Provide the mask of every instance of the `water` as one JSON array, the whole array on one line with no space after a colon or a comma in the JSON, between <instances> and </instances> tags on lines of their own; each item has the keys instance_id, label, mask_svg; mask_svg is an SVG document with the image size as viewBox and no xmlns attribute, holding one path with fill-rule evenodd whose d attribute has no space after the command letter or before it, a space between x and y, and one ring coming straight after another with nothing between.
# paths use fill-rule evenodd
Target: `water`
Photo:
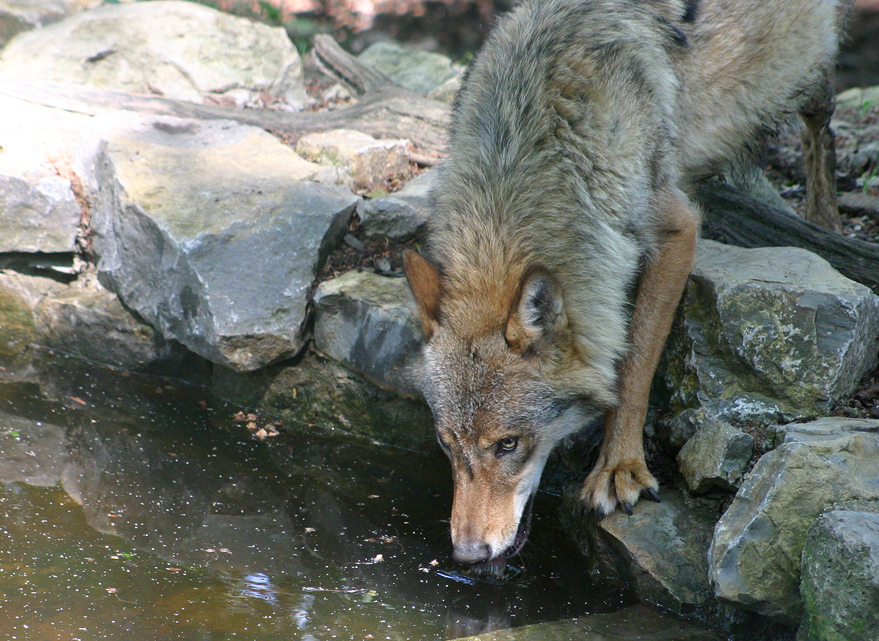
<instances>
[{"instance_id":1,"label":"water","mask_svg":"<svg viewBox=\"0 0 879 641\"><path fill-rule=\"evenodd\" d=\"M76 363L55 363L0 380L0 638L45 640L102 639L447 639L495 629L618 609L633 602L630 596L592 584L583 558L554 521L557 507L553 497L541 495L536 502L533 535L517 563L522 572L516 580L500 586L472 583L449 558L448 516L452 499L448 462L430 442L421 454L376 446L350 436L302 426L279 426L280 436L258 441L237 414L241 410L218 401L207 390L163 379L132 376ZM259 416L260 426L273 419Z\"/></svg>"}]
</instances>

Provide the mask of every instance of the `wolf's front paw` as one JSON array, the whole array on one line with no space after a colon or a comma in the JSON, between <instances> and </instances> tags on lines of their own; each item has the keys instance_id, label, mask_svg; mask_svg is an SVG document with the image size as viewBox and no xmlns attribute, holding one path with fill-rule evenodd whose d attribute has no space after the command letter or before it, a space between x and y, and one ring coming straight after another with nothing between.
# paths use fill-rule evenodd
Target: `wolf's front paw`
<instances>
[{"instance_id":1,"label":"wolf's front paw","mask_svg":"<svg viewBox=\"0 0 879 641\"><path fill-rule=\"evenodd\" d=\"M618 504L630 516L642 492L656 502L660 501L657 491L659 484L648 470L643 460L631 459L610 462L603 452L585 481L581 493L581 500L589 507L595 509L601 519L613 512Z\"/></svg>"}]
</instances>

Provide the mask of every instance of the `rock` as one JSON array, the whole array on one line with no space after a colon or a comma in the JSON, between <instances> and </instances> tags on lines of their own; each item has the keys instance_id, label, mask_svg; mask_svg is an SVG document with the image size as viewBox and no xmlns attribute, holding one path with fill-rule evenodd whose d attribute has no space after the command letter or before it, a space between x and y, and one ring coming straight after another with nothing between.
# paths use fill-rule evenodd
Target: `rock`
<instances>
[{"instance_id":1,"label":"rock","mask_svg":"<svg viewBox=\"0 0 879 641\"><path fill-rule=\"evenodd\" d=\"M20 34L10 41L0 56L0 77L79 84L142 94L154 94L194 102L226 100L240 105L254 102L263 92L299 109L306 101L300 56L284 30L228 15L196 3L169 1L104 5L35 31Z\"/></svg>"},{"instance_id":2,"label":"rock","mask_svg":"<svg viewBox=\"0 0 879 641\"><path fill-rule=\"evenodd\" d=\"M713 489L734 490L739 486L753 453L754 438L729 424L718 420L708 420L694 436L690 438L680 451L677 458L683 475L691 491L695 493L703 493Z\"/></svg>"},{"instance_id":3,"label":"rock","mask_svg":"<svg viewBox=\"0 0 879 641\"><path fill-rule=\"evenodd\" d=\"M805 423L794 423L770 427L775 433L775 440L777 444L790 443L806 443L827 441L846 434L858 433L879 434L879 420L857 418L835 417L824 417Z\"/></svg>"},{"instance_id":4,"label":"rock","mask_svg":"<svg viewBox=\"0 0 879 641\"><path fill-rule=\"evenodd\" d=\"M615 612L595 614L571 619L535 624L462 638L458 641L570 641L574 640L589 641L608 641L620 639L636 639L640 641L719 641L719 637L709 631L692 626L669 615L663 614L643 605L635 605Z\"/></svg>"},{"instance_id":5,"label":"rock","mask_svg":"<svg viewBox=\"0 0 879 641\"><path fill-rule=\"evenodd\" d=\"M4 454L0 458L0 482L5 483L18 482L33 486L44 487L52 487L60 481L64 467L69 457L66 430L57 426L0 412L0 450Z\"/></svg>"},{"instance_id":6,"label":"rock","mask_svg":"<svg viewBox=\"0 0 879 641\"><path fill-rule=\"evenodd\" d=\"M347 190L303 181L320 171L264 131L226 121L196 121L121 113L100 119L93 135L83 145L80 170L93 203L93 249L99 257L99 280L168 339L174 339L211 361L242 371L256 369L296 354L305 341L301 329L314 277L345 232L358 200Z\"/></svg>"},{"instance_id":7,"label":"rock","mask_svg":"<svg viewBox=\"0 0 879 641\"><path fill-rule=\"evenodd\" d=\"M404 242L418 236L423 235L429 215L429 194L436 182L436 170L429 170L410 181L398 192L380 198L363 200L358 206L357 212L361 221L361 228L366 238L386 238L393 242Z\"/></svg>"},{"instance_id":8,"label":"rock","mask_svg":"<svg viewBox=\"0 0 879 641\"><path fill-rule=\"evenodd\" d=\"M847 192L839 195L837 200L840 212L853 216L867 216L875 220L879 219L879 196L874 196L869 194L858 192Z\"/></svg>"},{"instance_id":9,"label":"rock","mask_svg":"<svg viewBox=\"0 0 879 641\"><path fill-rule=\"evenodd\" d=\"M418 355L421 342L421 333L411 294L405 279L380 276L370 272L352 270L334 279L321 283L314 296L315 310L314 342L316 348L322 353L356 371L378 386L411 398L419 397L411 369L413 361Z\"/></svg>"},{"instance_id":10,"label":"rock","mask_svg":"<svg viewBox=\"0 0 879 641\"><path fill-rule=\"evenodd\" d=\"M17 33L43 27L72 14L101 4L101 0L2 0L0 4L0 48Z\"/></svg>"},{"instance_id":11,"label":"rock","mask_svg":"<svg viewBox=\"0 0 879 641\"><path fill-rule=\"evenodd\" d=\"M425 443L432 443L433 418L427 405L379 388L355 372L332 360L324 358L308 351L295 366L280 366L245 376L222 368L214 369L213 390L218 397L234 402L257 407L263 413L281 418L285 423L313 425L337 429L367 437L378 443L383 443L416 451L423 449Z\"/></svg>"},{"instance_id":12,"label":"rock","mask_svg":"<svg viewBox=\"0 0 879 641\"><path fill-rule=\"evenodd\" d=\"M18 360L27 360L27 354L35 339L35 324L34 311L39 303L45 296L60 292L64 289L63 285L49 278L23 275L3 269L0 273L0 363L4 366Z\"/></svg>"},{"instance_id":13,"label":"rock","mask_svg":"<svg viewBox=\"0 0 879 641\"><path fill-rule=\"evenodd\" d=\"M414 92L425 94L437 88L447 81L458 76L461 72L453 66L450 59L442 55L424 51L408 51L393 42L381 41L370 46L358 56L359 61L373 67L388 77L396 84Z\"/></svg>"},{"instance_id":14,"label":"rock","mask_svg":"<svg viewBox=\"0 0 879 641\"><path fill-rule=\"evenodd\" d=\"M437 101L449 104L453 103L463 83L463 72L447 80L440 85L427 92L427 97Z\"/></svg>"},{"instance_id":15,"label":"rock","mask_svg":"<svg viewBox=\"0 0 879 641\"><path fill-rule=\"evenodd\" d=\"M872 512L842 510L828 512L818 517L808 533L803 551L801 592L805 608L805 614L798 639L820 641L827 639L838 639L848 641L873 641L879 638L879 514Z\"/></svg>"},{"instance_id":16,"label":"rock","mask_svg":"<svg viewBox=\"0 0 879 641\"><path fill-rule=\"evenodd\" d=\"M41 252L45 253L72 252L75 248L82 211L74 196L70 178L70 168L77 139L91 121L90 117L41 106L0 95L0 147L0 252Z\"/></svg>"},{"instance_id":17,"label":"rock","mask_svg":"<svg viewBox=\"0 0 879 641\"><path fill-rule=\"evenodd\" d=\"M849 163L857 172L865 172L872 166L879 164L879 142L869 142L861 145L850 155ZM858 184L865 186L870 185L876 176L864 176L862 184L859 180Z\"/></svg>"},{"instance_id":18,"label":"rock","mask_svg":"<svg viewBox=\"0 0 879 641\"><path fill-rule=\"evenodd\" d=\"M709 553L709 574L716 596L720 599L791 625L798 622L802 614L799 586L801 554L808 529L821 512L837 502L879 499L879 433L875 429L879 421L862 421L870 431L841 430L795 425L789 426L783 444L760 459L746 478L730 507L717 524Z\"/></svg>"},{"instance_id":19,"label":"rock","mask_svg":"<svg viewBox=\"0 0 879 641\"><path fill-rule=\"evenodd\" d=\"M605 541L604 547L613 550L617 558L622 558L624 566L620 567L616 559L612 560L614 568L602 567L600 573L605 576L611 571L621 574L624 582L636 590L639 597L675 611L679 611L702 605L710 599L711 592L707 579L706 552L710 543L714 519L698 507L687 503L682 495L670 489L663 489L661 504L642 500L632 516L617 511L598 522L599 534ZM602 554L601 563L607 564L607 554Z\"/></svg>"},{"instance_id":20,"label":"rock","mask_svg":"<svg viewBox=\"0 0 879 641\"><path fill-rule=\"evenodd\" d=\"M767 424L818 415L854 389L861 376L875 363L879 325L879 299L868 288L838 274L826 261L804 250L792 248L743 249L700 240L696 266L692 274L682 303L682 313L671 333L658 379L667 391L674 412L704 408L707 415L726 420ZM678 427L672 433L689 439L686 427ZM679 448L684 442L671 443Z\"/></svg>"},{"instance_id":21,"label":"rock","mask_svg":"<svg viewBox=\"0 0 879 641\"><path fill-rule=\"evenodd\" d=\"M331 131L303 135L296 144L296 152L307 159L326 165L336 167L340 173L341 181L355 188L362 188L375 183L380 183L392 177L409 174L407 140L378 140L367 134L350 130L339 129Z\"/></svg>"},{"instance_id":22,"label":"rock","mask_svg":"<svg viewBox=\"0 0 879 641\"><path fill-rule=\"evenodd\" d=\"M860 108L865 105L875 104L879 99L879 86L867 87L869 88L854 87L840 93L836 98L837 107Z\"/></svg>"},{"instance_id":23,"label":"rock","mask_svg":"<svg viewBox=\"0 0 879 641\"><path fill-rule=\"evenodd\" d=\"M166 340L149 326L138 320L123 307L117 296L96 284L83 287L70 287L54 295L43 298L35 309L35 342L62 354L86 359L92 362L118 367L127 371L143 371L163 362L177 362L185 352L180 345Z\"/></svg>"}]
</instances>

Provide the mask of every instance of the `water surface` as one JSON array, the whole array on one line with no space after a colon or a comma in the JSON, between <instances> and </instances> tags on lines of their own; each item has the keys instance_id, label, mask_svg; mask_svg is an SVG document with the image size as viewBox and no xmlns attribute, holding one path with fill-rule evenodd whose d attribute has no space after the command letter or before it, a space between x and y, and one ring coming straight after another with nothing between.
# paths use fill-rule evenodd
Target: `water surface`
<instances>
[{"instance_id":1,"label":"water surface","mask_svg":"<svg viewBox=\"0 0 879 641\"><path fill-rule=\"evenodd\" d=\"M55 362L0 379L0 618L0 637L14 639L446 639L496 629L618 609L633 602L630 596L590 583L583 558L556 523L556 500L543 494L537 498L532 538L515 564L523 570L518 580L500 586L472 583L449 558L448 518L451 502L451 479L447 461L431 441L419 452L404 451L314 427L273 424L273 417L251 416L212 397L207 389L165 379L128 375L75 362ZM260 442L250 422L281 432Z\"/></svg>"}]
</instances>

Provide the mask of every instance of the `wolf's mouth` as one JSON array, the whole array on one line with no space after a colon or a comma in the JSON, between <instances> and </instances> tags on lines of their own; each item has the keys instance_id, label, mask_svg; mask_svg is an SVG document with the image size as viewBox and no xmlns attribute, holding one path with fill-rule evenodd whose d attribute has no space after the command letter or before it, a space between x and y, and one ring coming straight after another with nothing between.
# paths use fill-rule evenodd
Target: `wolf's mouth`
<instances>
[{"instance_id":1,"label":"wolf's mouth","mask_svg":"<svg viewBox=\"0 0 879 641\"><path fill-rule=\"evenodd\" d=\"M530 531L532 512L532 506L534 498L534 494L532 494L527 501L520 519L516 535L512 544L497 557L506 559L517 554L526 541Z\"/></svg>"},{"instance_id":2,"label":"wolf's mouth","mask_svg":"<svg viewBox=\"0 0 879 641\"><path fill-rule=\"evenodd\" d=\"M500 584L511 580L521 574L521 570L508 566L514 572L508 573L507 559L517 554L521 549L527 539L530 530L532 511L532 507L534 495L532 494L529 498L524 508L513 543L500 554L484 562L472 565L466 573L475 577L477 581Z\"/></svg>"}]
</instances>

